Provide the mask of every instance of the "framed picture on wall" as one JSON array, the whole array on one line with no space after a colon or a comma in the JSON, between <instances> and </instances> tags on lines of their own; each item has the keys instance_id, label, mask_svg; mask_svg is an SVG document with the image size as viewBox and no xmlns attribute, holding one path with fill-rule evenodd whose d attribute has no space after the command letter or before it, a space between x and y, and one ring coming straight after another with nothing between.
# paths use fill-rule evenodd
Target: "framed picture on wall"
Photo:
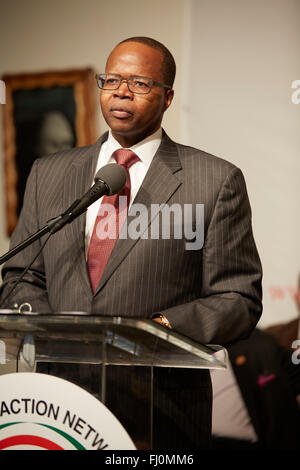
<instances>
[{"instance_id":1,"label":"framed picture on wall","mask_svg":"<svg viewBox=\"0 0 300 470\"><path fill-rule=\"evenodd\" d=\"M92 144L96 139L96 94L95 73L91 68L74 70L43 72L39 73L6 75L1 77L6 86L6 103L3 107L4 145L4 163L6 206L7 233L9 237L16 225L22 205L26 181L33 163L35 159L67 148Z\"/></svg>"}]
</instances>

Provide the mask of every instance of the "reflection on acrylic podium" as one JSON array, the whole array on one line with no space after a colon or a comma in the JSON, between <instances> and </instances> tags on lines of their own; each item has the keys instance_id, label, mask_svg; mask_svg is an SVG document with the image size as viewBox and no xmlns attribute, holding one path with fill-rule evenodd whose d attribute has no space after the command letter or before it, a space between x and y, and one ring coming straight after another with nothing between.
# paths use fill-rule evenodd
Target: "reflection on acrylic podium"
<instances>
[{"instance_id":1,"label":"reflection on acrylic podium","mask_svg":"<svg viewBox=\"0 0 300 470\"><path fill-rule=\"evenodd\" d=\"M199 344L150 320L118 317L93 316L81 313L38 314L32 312L19 314L13 311L1 311L0 312L0 374L15 372L34 372L45 373L65 379L78 385L92 394L108 407L128 432L138 449L159 449L164 434L180 433L183 439L188 432L189 425L188 418L184 414L186 400L201 400L201 379L204 369L222 369L226 367L226 350L219 346Z\"/></svg>"}]
</instances>

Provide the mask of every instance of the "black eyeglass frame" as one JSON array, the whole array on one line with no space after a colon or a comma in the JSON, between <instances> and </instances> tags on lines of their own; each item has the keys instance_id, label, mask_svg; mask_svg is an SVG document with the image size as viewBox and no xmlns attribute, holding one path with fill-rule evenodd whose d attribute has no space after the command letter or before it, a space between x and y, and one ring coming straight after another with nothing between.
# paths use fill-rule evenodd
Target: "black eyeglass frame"
<instances>
[{"instance_id":1,"label":"black eyeglass frame","mask_svg":"<svg viewBox=\"0 0 300 470\"><path fill-rule=\"evenodd\" d=\"M102 90L109 91L113 91L118 89L121 85L121 83L125 81L129 90L131 93L140 94L149 94L153 86L154 85L162 87L168 89L172 89L172 87L168 85L153 80L147 77L135 75L130 76L126 79L121 76L118 74L112 74L114 73L107 74L103 73L105 74L96 74L95 76L98 87ZM139 92L133 91L130 89L129 80L134 78L140 79L144 79L148 81L149 90L145 92ZM101 81L100 78L104 78L105 79L108 75L119 79L119 83L117 87L113 88L104 88L100 86Z\"/></svg>"}]
</instances>

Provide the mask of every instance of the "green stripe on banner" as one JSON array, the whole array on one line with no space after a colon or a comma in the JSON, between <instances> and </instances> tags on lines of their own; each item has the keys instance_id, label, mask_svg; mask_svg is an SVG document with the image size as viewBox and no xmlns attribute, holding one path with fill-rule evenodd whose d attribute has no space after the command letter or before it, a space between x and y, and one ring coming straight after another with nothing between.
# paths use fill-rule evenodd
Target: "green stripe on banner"
<instances>
[{"instance_id":1,"label":"green stripe on banner","mask_svg":"<svg viewBox=\"0 0 300 470\"><path fill-rule=\"evenodd\" d=\"M66 433L62 431L57 428L47 425L40 423L35 423L48 428L55 431L56 432L61 435L69 441L73 446L79 450L86 450L84 446L83 446L76 440L72 437Z\"/></svg>"},{"instance_id":2,"label":"green stripe on banner","mask_svg":"<svg viewBox=\"0 0 300 470\"><path fill-rule=\"evenodd\" d=\"M0 424L0 429L2 429L8 426L14 425L16 424L20 424L23 422L11 422L13 423L9 423L1 425Z\"/></svg>"},{"instance_id":3,"label":"green stripe on banner","mask_svg":"<svg viewBox=\"0 0 300 470\"><path fill-rule=\"evenodd\" d=\"M56 432L62 436L67 440L78 450L86 450L84 446L83 446L75 439L66 433L57 428L47 425L40 423L31 423L33 424L37 424L41 426L43 426L52 430ZM11 422L13 423L9 423L1 425L0 424L0 429L2 429L6 427L18 424L22 424L26 422Z\"/></svg>"}]
</instances>

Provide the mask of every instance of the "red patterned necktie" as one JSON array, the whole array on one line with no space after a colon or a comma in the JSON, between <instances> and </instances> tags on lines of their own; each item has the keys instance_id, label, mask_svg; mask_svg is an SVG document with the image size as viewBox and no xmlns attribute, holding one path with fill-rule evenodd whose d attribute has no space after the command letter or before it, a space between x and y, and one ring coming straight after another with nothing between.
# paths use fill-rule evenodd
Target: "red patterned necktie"
<instances>
[{"instance_id":1,"label":"red patterned necktie","mask_svg":"<svg viewBox=\"0 0 300 470\"><path fill-rule=\"evenodd\" d=\"M129 204L131 184L130 180L129 169L131 165L140 160L138 156L132 151L128 149L120 149L115 151L112 155L115 159L117 164L122 165L125 169L127 174L127 178L125 186L119 193L109 197L104 195L96 219L88 251L87 261L88 269L92 289L95 293L100 280L122 226L126 218ZM124 197L119 200L120 196Z\"/></svg>"}]
</instances>

